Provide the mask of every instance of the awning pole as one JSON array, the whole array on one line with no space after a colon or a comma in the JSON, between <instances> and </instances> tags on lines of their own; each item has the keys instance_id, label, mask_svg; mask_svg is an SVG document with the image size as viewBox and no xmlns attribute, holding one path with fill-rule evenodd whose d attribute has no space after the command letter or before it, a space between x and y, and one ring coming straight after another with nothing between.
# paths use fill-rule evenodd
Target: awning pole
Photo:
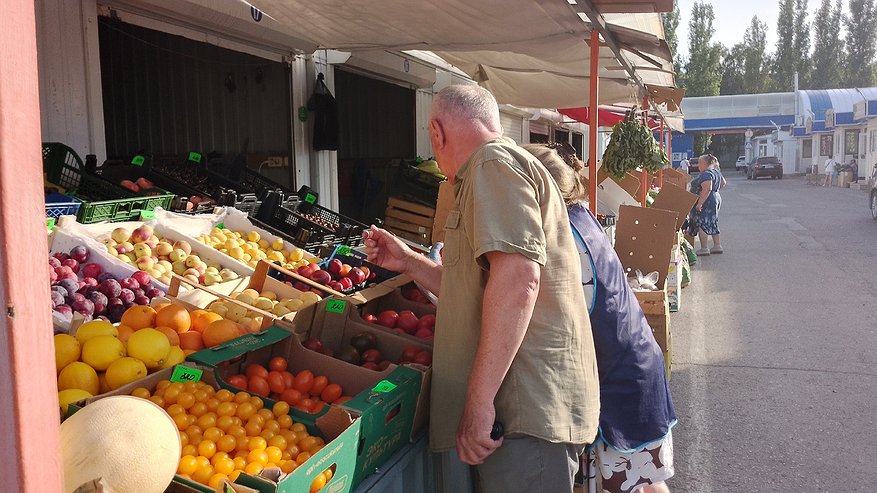
<instances>
[{"instance_id":1,"label":"awning pole","mask_svg":"<svg viewBox=\"0 0 877 493\"><path fill-rule=\"evenodd\" d=\"M668 134L667 154L670 159L671 163L671 168L672 166L672 129L668 129L670 130L666 133Z\"/></svg>"},{"instance_id":2,"label":"awning pole","mask_svg":"<svg viewBox=\"0 0 877 493\"><path fill-rule=\"evenodd\" d=\"M660 146L661 150L665 150L665 141L664 126L664 122L665 121L661 120L660 133ZM663 186L663 168L658 171L657 178L657 184L659 188Z\"/></svg>"},{"instance_id":3,"label":"awning pole","mask_svg":"<svg viewBox=\"0 0 877 493\"><path fill-rule=\"evenodd\" d=\"M588 167L589 181L588 188L589 208L592 213L596 214L597 196L597 155L598 107L599 57L599 32L596 26L592 26L590 41L590 77L589 100L589 116L588 114L589 130Z\"/></svg>"},{"instance_id":4,"label":"awning pole","mask_svg":"<svg viewBox=\"0 0 877 493\"><path fill-rule=\"evenodd\" d=\"M649 175L644 165L643 164L641 175L641 185L640 187L641 191L640 198L642 207L646 207L649 188ZM648 95L646 94L643 98L643 123L648 129L648 114L649 104Z\"/></svg>"}]
</instances>

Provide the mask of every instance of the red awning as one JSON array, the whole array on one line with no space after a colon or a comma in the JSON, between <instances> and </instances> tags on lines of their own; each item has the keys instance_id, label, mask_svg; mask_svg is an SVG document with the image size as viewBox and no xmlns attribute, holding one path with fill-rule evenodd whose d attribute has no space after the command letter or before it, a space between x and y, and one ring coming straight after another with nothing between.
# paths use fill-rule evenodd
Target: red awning
<instances>
[{"instance_id":1,"label":"red awning","mask_svg":"<svg viewBox=\"0 0 877 493\"><path fill-rule=\"evenodd\" d=\"M616 109L601 108L598 108L598 126L612 127L617 123L623 120L625 115L625 110L620 108ZM585 107L579 107L577 108L571 108L557 109L558 112L568 117L585 124L589 124L589 108ZM660 123L652 118L649 118L649 127L654 130L660 128Z\"/></svg>"}]
</instances>

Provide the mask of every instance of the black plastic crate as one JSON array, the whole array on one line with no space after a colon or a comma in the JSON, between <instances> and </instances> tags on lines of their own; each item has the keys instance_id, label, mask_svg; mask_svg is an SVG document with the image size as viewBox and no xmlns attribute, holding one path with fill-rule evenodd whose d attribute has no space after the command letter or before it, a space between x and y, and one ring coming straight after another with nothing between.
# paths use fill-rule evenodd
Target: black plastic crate
<instances>
[{"instance_id":1,"label":"black plastic crate","mask_svg":"<svg viewBox=\"0 0 877 493\"><path fill-rule=\"evenodd\" d=\"M338 240L338 244L342 244L353 247L362 245L362 233L369 227L364 224L321 206L304 202L300 202L296 212L304 218L315 224L316 224L306 216L310 215L323 221L330 225L329 229L335 236Z\"/></svg>"},{"instance_id":2,"label":"black plastic crate","mask_svg":"<svg viewBox=\"0 0 877 493\"><path fill-rule=\"evenodd\" d=\"M402 163L399 168L389 195L429 206L434 208L437 205L439 185L445 180L437 176L418 169L416 167Z\"/></svg>"},{"instance_id":3,"label":"black plastic crate","mask_svg":"<svg viewBox=\"0 0 877 493\"><path fill-rule=\"evenodd\" d=\"M284 232L292 239L294 244L302 248L308 249L303 245L336 245L340 243L334 231L310 220L301 215L297 212L282 206L276 208L272 216L273 221L272 226ZM312 253L318 253L314 250Z\"/></svg>"},{"instance_id":4,"label":"black plastic crate","mask_svg":"<svg viewBox=\"0 0 877 493\"><path fill-rule=\"evenodd\" d=\"M301 241L287 233L271 225L267 224L253 217L249 217L254 226L261 228L281 238L285 241L294 245L314 255L318 255L320 251L325 245L322 241L315 240L317 239L313 236L312 241Z\"/></svg>"}]
</instances>

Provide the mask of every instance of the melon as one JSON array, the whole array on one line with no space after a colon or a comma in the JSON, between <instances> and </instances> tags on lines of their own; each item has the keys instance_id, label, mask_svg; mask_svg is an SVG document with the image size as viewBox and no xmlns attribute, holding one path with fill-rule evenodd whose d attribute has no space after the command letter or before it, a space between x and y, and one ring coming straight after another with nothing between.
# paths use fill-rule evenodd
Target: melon
<instances>
[{"instance_id":1,"label":"melon","mask_svg":"<svg viewBox=\"0 0 877 493\"><path fill-rule=\"evenodd\" d=\"M150 401L131 396L112 396L91 403L63 422L60 428L60 441L65 485L64 492L73 493L79 486L101 477L111 492L163 493L172 480L177 468L181 450L180 436L174 423L168 414L158 406Z\"/></svg>"}]
</instances>

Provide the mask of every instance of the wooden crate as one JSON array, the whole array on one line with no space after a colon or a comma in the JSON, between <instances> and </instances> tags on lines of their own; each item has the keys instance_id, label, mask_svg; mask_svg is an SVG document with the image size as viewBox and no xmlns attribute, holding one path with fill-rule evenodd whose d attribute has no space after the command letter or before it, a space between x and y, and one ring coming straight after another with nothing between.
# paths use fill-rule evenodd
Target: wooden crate
<instances>
[{"instance_id":1,"label":"wooden crate","mask_svg":"<svg viewBox=\"0 0 877 493\"><path fill-rule=\"evenodd\" d=\"M385 228L398 236L428 246L431 242L433 226L436 210L427 206L390 197L388 201L385 217Z\"/></svg>"}]
</instances>

